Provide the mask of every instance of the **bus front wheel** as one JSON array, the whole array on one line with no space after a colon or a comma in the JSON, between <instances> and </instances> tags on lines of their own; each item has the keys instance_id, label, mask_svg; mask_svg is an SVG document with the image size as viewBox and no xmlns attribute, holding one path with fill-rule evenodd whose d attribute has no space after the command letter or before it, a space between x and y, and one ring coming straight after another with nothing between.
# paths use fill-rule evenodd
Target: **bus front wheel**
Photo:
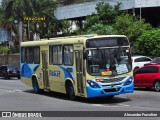
<instances>
[{"instance_id":1,"label":"bus front wheel","mask_svg":"<svg viewBox=\"0 0 160 120\"><path fill-rule=\"evenodd\" d=\"M32 84L34 92L34 93L38 94L40 91L37 80L38 79L34 78L32 80Z\"/></svg>"},{"instance_id":2,"label":"bus front wheel","mask_svg":"<svg viewBox=\"0 0 160 120\"><path fill-rule=\"evenodd\" d=\"M69 98L72 100L75 100L76 96L75 95L74 89L72 83L69 83L67 87L68 87L68 90L67 90Z\"/></svg>"}]
</instances>

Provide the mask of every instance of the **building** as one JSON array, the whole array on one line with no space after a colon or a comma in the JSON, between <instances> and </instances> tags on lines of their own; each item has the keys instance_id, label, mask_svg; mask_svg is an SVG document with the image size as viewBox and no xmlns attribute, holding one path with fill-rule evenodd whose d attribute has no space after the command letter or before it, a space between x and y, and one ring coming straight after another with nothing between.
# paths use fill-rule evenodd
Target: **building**
<instances>
[{"instance_id":1,"label":"building","mask_svg":"<svg viewBox=\"0 0 160 120\"><path fill-rule=\"evenodd\" d=\"M93 14L91 13L96 13L96 9L95 8L97 3L101 2L102 1L106 2L113 6L117 4L117 2L122 2L120 10L128 10L128 12L135 15L146 19L146 21L150 22L153 26L156 26L160 24L160 15L159 17L160 9L160 0L93 0L92 2L88 2L77 4L64 6L62 7L58 7L55 11L55 15L58 20L69 19L84 19L85 17L85 16Z\"/></svg>"}]
</instances>

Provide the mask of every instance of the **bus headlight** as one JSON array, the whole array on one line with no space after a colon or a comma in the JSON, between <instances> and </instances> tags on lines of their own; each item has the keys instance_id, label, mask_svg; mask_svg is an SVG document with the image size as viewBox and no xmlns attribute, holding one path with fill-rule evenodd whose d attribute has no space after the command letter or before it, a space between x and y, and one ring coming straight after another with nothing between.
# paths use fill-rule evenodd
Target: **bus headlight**
<instances>
[{"instance_id":1,"label":"bus headlight","mask_svg":"<svg viewBox=\"0 0 160 120\"><path fill-rule=\"evenodd\" d=\"M126 85L130 85L134 80L132 76L124 82L124 87Z\"/></svg>"},{"instance_id":2,"label":"bus headlight","mask_svg":"<svg viewBox=\"0 0 160 120\"><path fill-rule=\"evenodd\" d=\"M87 80L87 83L93 88L100 88L100 86L95 82L91 80Z\"/></svg>"}]
</instances>

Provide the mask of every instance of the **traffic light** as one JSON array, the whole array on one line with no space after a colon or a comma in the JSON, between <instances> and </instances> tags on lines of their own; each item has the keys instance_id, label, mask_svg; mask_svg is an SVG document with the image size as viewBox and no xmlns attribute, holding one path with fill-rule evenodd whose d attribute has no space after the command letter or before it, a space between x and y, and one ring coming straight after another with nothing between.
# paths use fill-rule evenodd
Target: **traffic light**
<instances>
[{"instance_id":1,"label":"traffic light","mask_svg":"<svg viewBox=\"0 0 160 120\"><path fill-rule=\"evenodd\" d=\"M19 19L15 18L14 20L13 18L13 22L14 24L18 24L19 23Z\"/></svg>"}]
</instances>

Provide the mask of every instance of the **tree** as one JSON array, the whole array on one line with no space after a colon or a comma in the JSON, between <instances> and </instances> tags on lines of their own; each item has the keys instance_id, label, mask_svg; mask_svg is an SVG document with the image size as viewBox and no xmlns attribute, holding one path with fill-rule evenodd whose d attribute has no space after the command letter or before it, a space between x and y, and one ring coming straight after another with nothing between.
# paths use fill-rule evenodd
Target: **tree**
<instances>
[{"instance_id":1,"label":"tree","mask_svg":"<svg viewBox=\"0 0 160 120\"><path fill-rule=\"evenodd\" d=\"M108 25L104 25L99 23L100 24L96 24L90 27L87 31L87 33L92 34L105 35L113 35L117 33L116 29L115 31L113 27Z\"/></svg>"},{"instance_id":2,"label":"tree","mask_svg":"<svg viewBox=\"0 0 160 120\"><path fill-rule=\"evenodd\" d=\"M6 18L10 19L10 21L13 21L14 18L19 18L17 19L23 20L24 17L45 17L46 19L46 21L34 21L30 22L30 29L35 32L36 31L37 31L36 25L38 22L40 29L39 27L38 33L40 33L41 37L41 38L46 37L53 36L52 32L53 33L56 33L57 31L56 27L57 21L54 16L54 13L55 5L53 0L15 0L7 2L4 2L8 0L3 0L6 7L4 8L6 12ZM24 22L26 22L25 20Z\"/></svg>"},{"instance_id":3,"label":"tree","mask_svg":"<svg viewBox=\"0 0 160 120\"><path fill-rule=\"evenodd\" d=\"M85 28L86 29L87 29L93 25L100 23L106 25L110 25L114 23L115 21L116 16L117 16L121 13L119 9L120 7L120 3L116 3L118 4L114 6L109 5L109 3L101 2L96 5L97 14L93 13L92 15L86 17L85 26L84 24Z\"/></svg>"},{"instance_id":4,"label":"tree","mask_svg":"<svg viewBox=\"0 0 160 120\"><path fill-rule=\"evenodd\" d=\"M9 18L14 17L21 18L25 16L32 16L34 11L32 3L33 1L37 1L35 0L14 0L10 1L6 0L3 0L2 3L4 5L4 9L6 14L6 17Z\"/></svg>"},{"instance_id":5,"label":"tree","mask_svg":"<svg viewBox=\"0 0 160 120\"><path fill-rule=\"evenodd\" d=\"M80 3L84 2L95 1L93 0L56 0L63 5L73 4L76 3Z\"/></svg>"},{"instance_id":6,"label":"tree","mask_svg":"<svg viewBox=\"0 0 160 120\"><path fill-rule=\"evenodd\" d=\"M41 36L41 38L47 37L51 37L55 36L58 31L59 31L58 26L59 24L57 20L54 15L54 10L56 7L55 3L53 1L49 0L40 0L38 1L39 0L33 2L34 10L34 16L43 16L47 19L44 21L37 22L40 24L39 32ZM38 23L36 22L38 21L33 21L34 24Z\"/></svg>"},{"instance_id":7,"label":"tree","mask_svg":"<svg viewBox=\"0 0 160 120\"><path fill-rule=\"evenodd\" d=\"M149 23L145 23L145 20L143 19L137 21L133 21L135 20L134 16L127 14L123 14L121 15L116 17L115 22L113 25L114 29L116 29L118 32L118 34L122 34L125 35L129 38L130 42L133 42L134 43L137 38L145 31L151 29L151 25Z\"/></svg>"},{"instance_id":8,"label":"tree","mask_svg":"<svg viewBox=\"0 0 160 120\"><path fill-rule=\"evenodd\" d=\"M0 25L2 25L4 18L4 11L3 13L2 8L0 8Z\"/></svg>"},{"instance_id":9,"label":"tree","mask_svg":"<svg viewBox=\"0 0 160 120\"><path fill-rule=\"evenodd\" d=\"M9 54L10 52L10 48L3 46L1 46L0 49L0 55L3 54Z\"/></svg>"},{"instance_id":10,"label":"tree","mask_svg":"<svg viewBox=\"0 0 160 120\"><path fill-rule=\"evenodd\" d=\"M156 57L160 56L160 51L159 53L160 47L160 29L152 29L150 30L144 31L144 33L142 35L138 37L137 41L135 43L136 53L138 54L142 54L147 56Z\"/></svg>"},{"instance_id":11,"label":"tree","mask_svg":"<svg viewBox=\"0 0 160 120\"><path fill-rule=\"evenodd\" d=\"M86 20L84 24L85 30L86 30L91 27L91 26L99 23L99 16L95 14L93 14L88 16L87 15Z\"/></svg>"},{"instance_id":12,"label":"tree","mask_svg":"<svg viewBox=\"0 0 160 120\"><path fill-rule=\"evenodd\" d=\"M103 24L112 24L114 21L116 16L120 14L121 12L120 11L120 7L121 3L117 3L117 5L113 6L112 7L109 3L101 2L97 4L96 7L97 13L99 17L99 18Z\"/></svg>"}]
</instances>

